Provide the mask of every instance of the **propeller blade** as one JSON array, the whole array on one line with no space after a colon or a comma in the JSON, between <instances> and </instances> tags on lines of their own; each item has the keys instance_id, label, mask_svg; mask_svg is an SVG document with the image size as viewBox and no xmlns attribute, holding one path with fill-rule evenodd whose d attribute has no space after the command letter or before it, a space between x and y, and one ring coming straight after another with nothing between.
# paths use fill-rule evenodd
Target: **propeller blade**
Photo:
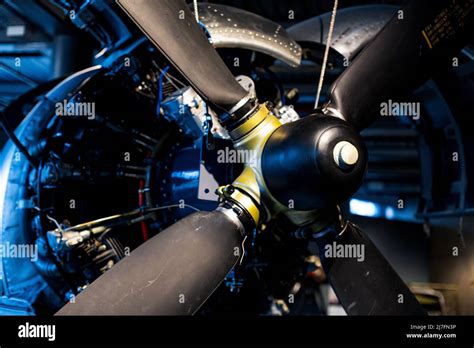
<instances>
[{"instance_id":1,"label":"propeller blade","mask_svg":"<svg viewBox=\"0 0 474 348\"><path fill-rule=\"evenodd\" d=\"M381 31L370 45L366 47L343 74L334 83L331 90L329 108L332 108L359 131L371 124L380 112L381 103L402 97L413 91L443 66L448 66L459 51L474 37L474 0L455 1L449 0L412 0L408 5L400 10Z\"/></svg>"},{"instance_id":2,"label":"propeller blade","mask_svg":"<svg viewBox=\"0 0 474 348\"><path fill-rule=\"evenodd\" d=\"M343 233L335 240L324 242L318 241L321 260L330 282L340 302L348 315L426 315L426 313L406 285L373 243L356 225L349 223ZM333 254L326 254L330 248L334 253L338 250L362 250L360 257L339 257Z\"/></svg>"},{"instance_id":3,"label":"propeller blade","mask_svg":"<svg viewBox=\"0 0 474 348\"><path fill-rule=\"evenodd\" d=\"M111 269L96 280L77 296L74 303L70 302L55 314L57 315L190 315L196 312L214 291L237 262L242 254L242 226L237 219L233 220L230 216L222 211L217 210L212 212L200 212L194 213L179 221L140 246Z\"/></svg>"},{"instance_id":4,"label":"propeller blade","mask_svg":"<svg viewBox=\"0 0 474 348\"><path fill-rule=\"evenodd\" d=\"M248 94L239 84L206 37L184 0L116 0L127 14L148 37L151 41L181 73L201 96L212 105L227 112Z\"/></svg>"}]
</instances>

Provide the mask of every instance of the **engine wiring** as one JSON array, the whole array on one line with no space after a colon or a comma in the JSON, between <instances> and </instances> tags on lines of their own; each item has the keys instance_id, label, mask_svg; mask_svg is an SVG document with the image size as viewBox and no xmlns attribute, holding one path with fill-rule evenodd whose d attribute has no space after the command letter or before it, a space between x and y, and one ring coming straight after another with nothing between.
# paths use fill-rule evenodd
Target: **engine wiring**
<instances>
[{"instance_id":1,"label":"engine wiring","mask_svg":"<svg viewBox=\"0 0 474 348\"><path fill-rule=\"evenodd\" d=\"M139 182L138 199L138 203L141 210L144 207L145 203L144 191L145 187L145 181L141 179ZM140 224L143 240L146 241L149 239L149 232L148 227L145 221L141 221Z\"/></svg>"}]
</instances>

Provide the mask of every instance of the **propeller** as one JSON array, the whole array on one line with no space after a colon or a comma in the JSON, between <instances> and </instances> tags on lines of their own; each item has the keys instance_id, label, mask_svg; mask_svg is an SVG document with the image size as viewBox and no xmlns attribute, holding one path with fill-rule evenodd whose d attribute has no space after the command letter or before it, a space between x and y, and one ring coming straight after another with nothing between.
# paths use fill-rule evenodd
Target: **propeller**
<instances>
[{"instance_id":1,"label":"propeller","mask_svg":"<svg viewBox=\"0 0 474 348\"><path fill-rule=\"evenodd\" d=\"M360 55L334 84L327 110L348 122L336 118L324 122L316 115L303 122L313 122L300 129L314 128L325 141L317 143L310 133L307 140L286 136L304 124L295 122L281 127L267 140L262 160L262 171L270 190L283 196L297 180L290 183L285 176L293 176L294 172L303 173L298 166L291 166L287 156L294 156L318 163L322 156L316 156L311 146L319 146L326 163L334 163L330 145L337 145L346 137L358 137L353 129L360 130L371 123L381 101L408 93L430 76L442 62L449 60L462 46L472 29L473 0L457 1L417 1L410 3L403 11L403 20L395 17ZM139 247L89 286L72 302L59 311L57 315L96 314L193 314L221 282L237 261L244 232L232 210L193 214L181 220ZM248 97L208 41L183 0L117 0L119 4L158 48L175 66L202 97L214 107L229 112ZM351 314L423 314L423 310L404 283L366 235L350 223L341 235L331 240L342 245L364 245L366 256L365 262L359 262L355 259L324 259L324 265L329 279L346 311ZM317 166L299 162L306 170L310 180L328 180L335 169L322 170ZM300 179L299 184L308 188L300 197L318 194L322 189L328 197L324 182L308 186ZM337 188L344 176L339 174L330 181ZM353 192L357 189L357 179L343 189ZM278 159L272 164L268 160L265 172L265 157ZM363 146L356 141L359 153L364 154ZM330 241L319 240L321 248ZM400 299L399 294L403 299L402 305L394 305ZM343 144L341 155L344 149L354 150ZM344 168L345 174L350 175L350 169ZM289 149L285 155L281 148ZM341 121L333 127L334 120Z\"/></svg>"}]
</instances>

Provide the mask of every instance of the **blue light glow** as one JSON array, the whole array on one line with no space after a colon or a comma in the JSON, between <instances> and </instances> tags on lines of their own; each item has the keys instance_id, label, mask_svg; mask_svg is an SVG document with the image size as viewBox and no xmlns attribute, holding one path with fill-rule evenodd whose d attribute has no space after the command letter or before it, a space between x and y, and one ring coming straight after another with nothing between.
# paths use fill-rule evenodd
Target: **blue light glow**
<instances>
[{"instance_id":1,"label":"blue light glow","mask_svg":"<svg viewBox=\"0 0 474 348\"><path fill-rule=\"evenodd\" d=\"M395 216L395 212L393 208L388 206L388 207L385 208L385 217L390 220L394 218Z\"/></svg>"},{"instance_id":2,"label":"blue light glow","mask_svg":"<svg viewBox=\"0 0 474 348\"><path fill-rule=\"evenodd\" d=\"M349 203L350 210L351 214L362 216L371 217L376 217L380 215L380 208L375 204L371 202L361 200L357 199L351 199Z\"/></svg>"}]
</instances>

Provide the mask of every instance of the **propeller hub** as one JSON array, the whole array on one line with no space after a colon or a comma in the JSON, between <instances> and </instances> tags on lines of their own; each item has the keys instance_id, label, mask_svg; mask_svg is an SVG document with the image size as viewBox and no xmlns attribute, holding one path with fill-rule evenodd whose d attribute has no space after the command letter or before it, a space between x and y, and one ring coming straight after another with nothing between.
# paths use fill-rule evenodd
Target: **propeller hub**
<instances>
[{"instance_id":1,"label":"propeller hub","mask_svg":"<svg viewBox=\"0 0 474 348\"><path fill-rule=\"evenodd\" d=\"M342 203L358 190L365 174L367 163L367 156L365 147L360 137L348 123L337 117L322 115L312 115L291 123L283 125L273 132L266 142L262 153L261 164L261 169L266 188L273 197L284 206L291 205L295 210L307 211L324 209Z\"/></svg>"}]
</instances>

